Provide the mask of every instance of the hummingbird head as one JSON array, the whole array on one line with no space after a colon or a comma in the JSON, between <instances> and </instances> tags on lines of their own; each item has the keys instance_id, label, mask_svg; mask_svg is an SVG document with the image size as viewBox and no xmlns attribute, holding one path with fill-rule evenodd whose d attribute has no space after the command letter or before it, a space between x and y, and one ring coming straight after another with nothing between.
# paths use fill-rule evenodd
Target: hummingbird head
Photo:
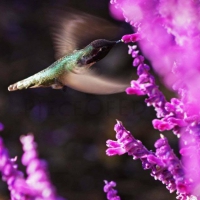
<instances>
[{"instance_id":1,"label":"hummingbird head","mask_svg":"<svg viewBox=\"0 0 200 200\"><path fill-rule=\"evenodd\" d=\"M83 56L81 60L81 64L87 65L88 64L94 63L102 59L107 55L114 45L120 42L121 42L121 40L115 41L111 41L103 39L97 39L99 40L95 40L92 42L86 47L84 48L89 48L90 50L87 54Z\"/></svg>"}]
</instances>

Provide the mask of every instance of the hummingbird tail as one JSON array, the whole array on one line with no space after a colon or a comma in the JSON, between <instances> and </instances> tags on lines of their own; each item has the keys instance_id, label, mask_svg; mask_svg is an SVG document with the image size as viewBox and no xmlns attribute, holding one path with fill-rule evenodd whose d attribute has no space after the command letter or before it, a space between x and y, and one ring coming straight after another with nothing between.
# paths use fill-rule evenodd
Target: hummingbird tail
<instances>
[{"instance_id":1,"label":"hummingbird tail","mask_svg":"<svg viewBox=\"0 0 200 200\"><path fill-rule=\"evenodd\" d=\"M30 77L23 80L17 82L9 86L8 89L9 91L13 91L25 89L32 87L39 87L40 84L39 83L34 75Z\"/></svg>"},{"instance_id":2,"label":"hummingbird tail","mask_svg":"<svg viewBox=\"0 0 200 200\"><path fill-rule=\"evenodd\" d=\"M59 73L56 73L56 70L58 70L54 67L55 63L51 64L53 65L27 78L17 82L9 86L8 89L9 91L13 91L25 89L31 88L46 87L51 87L54 89L62 89L63 87L62 83L60 83L58 79Z\"/></svg>"},{"instance_id":3,"label":"hummingbird tail","mask_svg":"<svg viewBox=\"0 0 200 200\"><path fill-rule=\"evenodd\" d=\"M54 89L62 89L63 87L63 86L55 77L53 72L53 75L49 72L51 68L47 68L43 70L42 71L35 74L23 80L17 82L9 86L8 89L9 91L13 91L25 89L31 88L48 87L52 87Z\"/></svg>"}]
</instances>

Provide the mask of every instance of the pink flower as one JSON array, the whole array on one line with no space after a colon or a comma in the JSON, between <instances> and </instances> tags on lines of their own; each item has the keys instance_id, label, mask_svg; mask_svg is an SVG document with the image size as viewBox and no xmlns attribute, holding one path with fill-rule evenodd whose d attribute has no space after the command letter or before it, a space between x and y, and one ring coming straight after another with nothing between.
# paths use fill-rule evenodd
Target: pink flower
<instances>
[{"instance_id":1,"label":"pink flower","mask_svg":"<svg viewBox=\"0 0 200 200\"><path fill-rule=\"evenodd\" d=\"M108 182L108 181L105 180L104 183L105 181L104 192L107 193L107 199L110 200L118 200L122 199L118 196L117 195L117 190L114 189L115 186L116 188L116 183L113 181Z\"/></svg>"},{"instance_id":2,"label":"pink flower","mask_svg":"<svg viewBox=\"0 0 200 200\"><path fill-rule=\"evenodd\" d=\"M161 138L155 142L156 153L149 151L142 143L141 141L135 139L130 132L126 130L121 122L117 121L117 123L114 128L116 132L116 141L110 140L107 141L107 148L106 153L108 156L119 155L126 153L131 156L133 156L133 159L141 159L142 165L145 170L149 169L151 170L151 174L156 180L160 180L162 183L166 185L167 189L171 192L177 191L177 198L181 200L186 200L190 196L191 192L191 185L190 178L186 179L182 164L179 159L178 159L169 145L167 139L161 135ZM113 182L112 184L106 187L106 191L108 191L107 187L116 186ZM116 194L113 191L112 194Z\"/></svg>"},{"instance_id":3,"label":"pink flower","mask_svg":"<svg viewBox=\"0 0 200 200\"><path fill-rule=\"evenodd\" d=\"M189 0L155 0L111 0L111 3L117 7L123 14L126 22L130 23L136 33L123 36L122 39L125 43L133 42L137 42L145 57L150 61L151 65L154 69L162 78L163 83L170 89L174 90L178 93L178 98L173 98L168 103L156 84L154 79L149 71L149 67L144 64L144 57L142 60L136 45L129 47L129 53L133 58L133 66L137 68L138 79L131 82L131 86L126 90L127 94L145 95L149 97L145 101L148 106L152 106L156 109L157 119L152 120L154 128L160 131L171 130L180 138L180 151L183 157L182 161L183 163L186 182L182 183L178 186L178 191L188 191L185 186L188 185L190 196L180 194L177 198L182 199L200 199L198 190L200 183L199 167L200 165L200 150L199 146L200 140L200 105L199 101L200 97L200 64L199 60L200 54L200 44L199 42L200 28L199 24L200 18L199 12L200 8L200 2ZM155 162L162 164L154 155L149 155L149 162ZM168 170L173 174L169 166ZM171 166L175 166L173 163Z\"/></svg>"},{"instance_id":4,"label":"pink flower","mask_svg":"<svg viewBox=\"0 0 200 200\"><path fill-rule=\"evenodd\" d=\"M0 171L2 175L2 179L8 184L10 192L11 200L33 200L37 199L44 200L64 200L64 199L56 196L56 192L49 179L46 162L39 159L37 153L33 135L28 135L21 137L21 141L23 146L24 153L22 158L22 162L25 167L26 165L26 171L28 176L29 177L25 178L22 172L17 169L17 165L15 164L16 158L12 159L10 158L7 149L3 146L3 141L0 137Z\"/></svg>"}]
</instances>

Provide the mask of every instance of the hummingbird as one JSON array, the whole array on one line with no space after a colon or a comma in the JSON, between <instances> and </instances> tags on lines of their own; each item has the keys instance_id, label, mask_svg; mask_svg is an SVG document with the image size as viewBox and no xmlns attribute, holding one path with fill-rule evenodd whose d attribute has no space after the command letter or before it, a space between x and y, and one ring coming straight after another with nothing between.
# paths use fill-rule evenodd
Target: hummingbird
<instances>
[{"instance_id":1,"label":"hummingbird","mask_svg":"<svg viewBox=\"0 0 200 200\"><path fill-rule=\"evenodd\" d=\"M27 78L17 82L9 86L7 90L12 91L31 88L48 87L55 89L62 89L67 86L82 92L96 94L110 94L124 91L130 80L120 81L113 76L108 76L104 74L105 70L98 71L98 67L94 67L96 63L106 56L116 44L117 44L123 41L121 40L114 41L106 39L92 39L103 36L106 37L117 30L109 21L81 12L67 9L68 10L59 10L56 14L56 11L50 21L52 26L51 30L56 51L56 58L58 58L55 62L45 69ZM89 38L91 41L87 46L85 43ZM85 46L80 49L83 44Z\"/></svg>"}]
</instances>

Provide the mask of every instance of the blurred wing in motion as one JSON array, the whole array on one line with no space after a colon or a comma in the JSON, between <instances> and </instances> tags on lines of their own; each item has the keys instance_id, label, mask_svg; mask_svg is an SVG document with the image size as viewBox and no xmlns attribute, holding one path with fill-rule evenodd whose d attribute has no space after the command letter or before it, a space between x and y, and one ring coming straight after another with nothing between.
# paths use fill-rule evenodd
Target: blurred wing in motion
<instances>
[{"instance_id":1,"label":"blurred wing in motion","mask_svg":"<svg viewBox=\"0 0 200 200\"><path fill-rule=\"evenodd\" d=\"M74 51L75 50L83 48L87 45L94 40L103 38L110 40L114 39L117 33L121 30L108 21L92 15L69 8L63 8L59 8L53 9L47 14L53 39L54 46L55 50L55 55L56 59L60 58L65 55Z\"/></svg>"},{"instance_id":2,"label":"blurred wing in motion","mask_svg":"<svg viewBox=\"0 0 200 200\"><path fill-rule=\"evenodd\" d=\"M93 70L88 69L85 73L80 74L76 74L71 72L67 74L68 75L64 77L65 79L64 81L66 85L76 90L87 93L98 94L110 94L117 93L125 91L125 90L128 86L130 84L128 79L126 82L122 81L116 80L112 78L105 77L92 71Z\"/></svg>"},{"instance_id":3,"label":"blurred wing in motion","mask_svg":"<svg viewBox=\"0 0 200 200\"><path fill-rule=\"evenodd\" d=\"M84 47L94 40L102 38L110 40L116 39L117 34L119 34L122 30L106 20L100 18L86 13L69 8L64 7L54 9L48 13L55 51L56 60L57 59L75 50L80 49ZM133 79L133 68L129 67L128 72L124 77L121 73L117 75L114 72L118 66L114 66L115 69L113 71L108 61L106 65L96 64L92 66L83 73L68 73L66 77L64 77L66 85L76 90L88 93L101 94L108 94L112 93L123 92L130 83L132 77ZM128 69L126 68L124 71Z\"/></svg>"}]
</instances>

